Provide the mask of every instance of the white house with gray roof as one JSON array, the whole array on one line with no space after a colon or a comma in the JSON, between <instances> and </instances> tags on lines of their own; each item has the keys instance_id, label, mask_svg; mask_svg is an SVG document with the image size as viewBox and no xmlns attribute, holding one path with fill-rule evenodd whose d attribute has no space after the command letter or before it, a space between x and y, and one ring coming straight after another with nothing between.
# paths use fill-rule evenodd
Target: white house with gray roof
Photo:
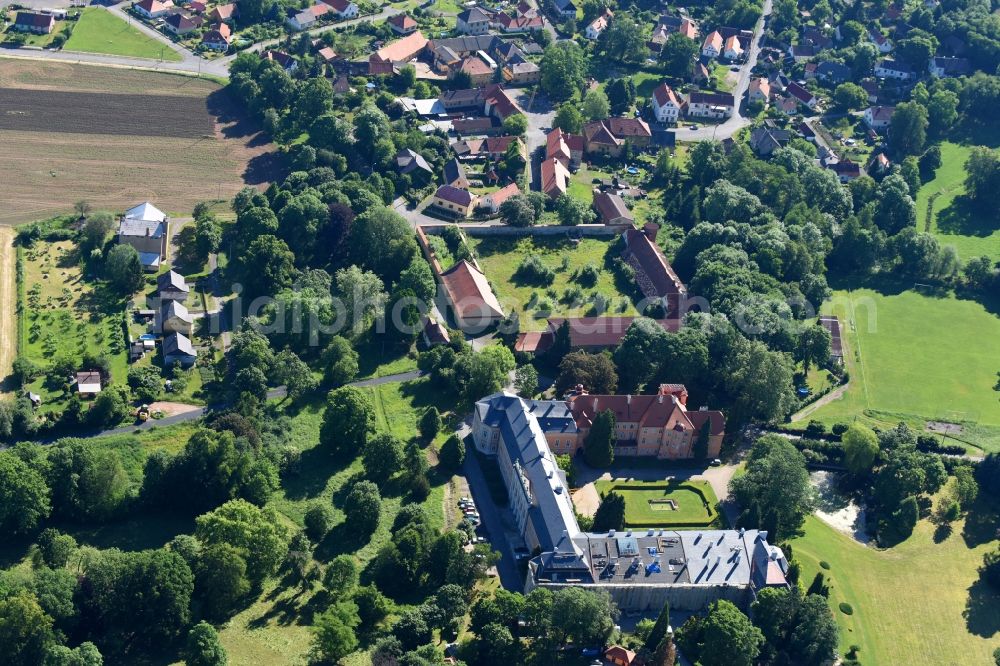
<instances>
[{"instance_id":1,"label":"white house with gray roof","mask_svg":"<svg viewBox=\"0 0 1000 666\"><path fill-rule=\"evenodd\" d=\"M149 202L145 202L125 211L120 221L117 237L119 243L131 245L138 252L144 271L155 272L160 268L161 262L166 260L167 256L169 221L167 215Z\"/></svg>"},{"instance_id":2,"label":"white house with gray roof","mask_svg":"<svg viewBox=\"0 0 1000 666\"><path fill-rule=\"evenodd\" d=\"M554 589L573 587L607 591L621 610L660 610L666 602L677 610L698 611L717 599L726 599L746 609L760 590L766 587L787 587L788 562L780 549L767 543L767 532L755 530L695 530L641 529L592 533L582 532L576 519L566 480L549 443L576 433L577 424L567 402L526 400L504 391L484 398L475 405L472 430L475 447L484 454L495 456L508 493L510 510L526 547L537 554L529 561L525 593L539 586Z\"/></svg>"},{"instance_id":3,"label":"white house with gray roof","mask_svg":"<svg viewBox=\"0 0 1000 666\"><path fill-rule=\"evenodd\" d=\"M172 366L177 362L183 367L191 367L195 362L197 358L197 352L194 348L189 338L183 334L175 332L168 335L164 338L162 347L164 362L165 366Z\"/></svg>"}]
</instances>

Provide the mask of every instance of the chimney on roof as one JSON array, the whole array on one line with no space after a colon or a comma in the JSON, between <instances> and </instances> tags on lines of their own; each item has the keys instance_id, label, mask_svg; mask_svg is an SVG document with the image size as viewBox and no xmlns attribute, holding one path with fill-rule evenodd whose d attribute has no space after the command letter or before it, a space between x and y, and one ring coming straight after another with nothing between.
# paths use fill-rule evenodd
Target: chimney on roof
<instances>
[{"instance_id":1,"label":"chimney on roof","mask_svg":"<svg viewBox=\"0 0 1000 666\"><path fill-rule=\"evenodd\" d=\"M776 561L778 556L777 550L773 548L770 552L770 560L772 561Z\"/></svg>"},{"instance_id":2,"label":"chimney on roof","mask_svg":"<svg viewBox=\"0 0 1000 666\"><path fill-rule=\"evenodd\" d=\"M597 413L599 400L596 396L593 403L593 407L595 414Z\"/></svg>"},{"instance_id":3,"label":"chimney on roof","mask_svg":"<svg viewBox=\"0 0 1000 666\"><path fill-rule=\"evenodd\" d=\"M148 226L146 226L145 231L145 236L148 237L150 236L151 232L150 227Z\"/></svg>"},{"instance_id":4,"label":"chimney on roof","mask_svg":"<svg viewBox=\"0 0 1000 666\"><path fill-rule=\"evenodd\" d=\"M657 223L648 222L643 227L643 232L649 240L655 242L660 227Z\"/></svg>"},{"instance_id":5,"label":"chimney on roof","mask_svg":"<svg viewBox=\"0 0 1000 666\"><path fill-rule=\"evenodd\" d=\"M657 396L657 400L658 404L663 404L663 401L664 397L663 393L661 393Z\"/></svg>"},{"instance_id":6,"label":"chimney on roof","mask_svg":"<svg viewBox=\"0 0 1000 666\"><path fill-rule=\"evenodd\" d=\"M627 397L627 405L630 405L631 401L631 394L628 394Z\"/></svg>"}]
</instances>

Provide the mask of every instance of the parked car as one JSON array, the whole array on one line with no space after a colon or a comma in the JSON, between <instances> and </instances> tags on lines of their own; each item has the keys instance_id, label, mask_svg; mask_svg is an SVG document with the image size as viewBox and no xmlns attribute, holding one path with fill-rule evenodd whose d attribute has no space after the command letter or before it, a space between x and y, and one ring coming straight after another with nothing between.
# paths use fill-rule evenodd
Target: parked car
<instances>
[{"instance_id":1,"label":"parked car","mask_svg":"<svg viewBox=\"0 0 1000 666\"><path fill-rule=\"evenodd\" d=\"M711 466L715 467L720 466L722 465L722 461L720 459L716 458L711 461Z\"/></svg>"}]
</instances>

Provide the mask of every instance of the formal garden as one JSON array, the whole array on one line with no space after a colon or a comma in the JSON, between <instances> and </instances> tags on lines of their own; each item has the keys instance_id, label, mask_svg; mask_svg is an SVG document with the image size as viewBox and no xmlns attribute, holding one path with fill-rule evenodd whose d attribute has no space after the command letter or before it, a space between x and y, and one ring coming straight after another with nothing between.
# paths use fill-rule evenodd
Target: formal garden
<instances>
[{"instance_id":1,"label":"formal garden","mask_svg":"<svg viewBox=\"0 0 1000 666\"><path fill-rule=\"evenodd\" d=\"M699 480L680 481L669 479L665 481L649 481L599 480L595 484L598 493L603 497L612 492L621 495L625 501L625 526L633 528L661 528L690 529L723 528L723 522L717 509L718 501L714 492L708 482Z\"/></svg>"}]
</instances>

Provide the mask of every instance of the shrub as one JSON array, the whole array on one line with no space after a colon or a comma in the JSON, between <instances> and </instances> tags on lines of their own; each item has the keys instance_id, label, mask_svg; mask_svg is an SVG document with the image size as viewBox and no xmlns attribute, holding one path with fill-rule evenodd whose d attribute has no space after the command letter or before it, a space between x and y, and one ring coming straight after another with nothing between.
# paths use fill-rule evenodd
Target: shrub
<instances>
[{"instance_id":1,"label":"shrub","mask_svg":"<svg viewBox=\"0 0 1000 666\"><path fill-rule=\"evenodd\" d=\"M850 604L842 601L839 605L839 609L846 615L853 615L853 608ZM852 651L853 651L855 646L852 646Z\"/></svg>"},{"instance_id":2,"label":"shrub","mask_svg":"<svg viewBox=\"0 0 1000 666\"><path fill-rule=\"evenodd\" d=\"M539 256L535 254L528 254L522 261L515 272L515 276L526 282L543 286L551 285L555 278L555 272L544 264Z\"/></svg>"},{"instance_id":3,"label":"shrub","mask_svg":"<svg viewBox=\"0 0 1000 666\"><path fill-rule=\"evenodd\" d=\"M824 569L827 570L831 568L829 563L827 561L823 560L819 562L819 566Z\"/></svg>"},{"instance_id":4,"label":"shrub","mask_svg":"<svg viewBox=\"0 0 1000 666\"><path fill-rule=\"evenodd\" d=\"M595 286L600 275L600 271L595 265L587 265L580 269L577 274L575 279L582 285L589 288Z\"/></svg>"}]
</instances>

